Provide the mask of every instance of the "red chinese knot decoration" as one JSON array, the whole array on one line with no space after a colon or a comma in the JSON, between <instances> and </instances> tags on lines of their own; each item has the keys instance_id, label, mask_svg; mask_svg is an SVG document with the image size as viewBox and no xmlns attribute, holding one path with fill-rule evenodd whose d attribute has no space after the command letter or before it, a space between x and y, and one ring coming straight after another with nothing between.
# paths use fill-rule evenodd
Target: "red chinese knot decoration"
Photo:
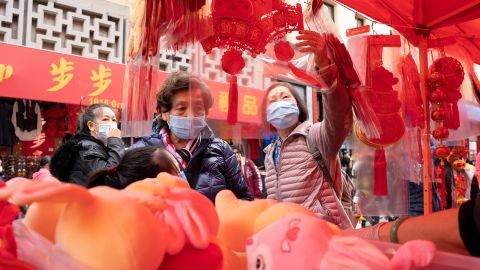
<instances>
[{"instance_id":1,"label":"red chinese knot decoration","mask_svg":"<svg viewBox=\"0 0 480 270\"><path fill-rule=\"evenodd\" d=\"M443 144L443 141L449 137L449 129L458 129L460 125L458 105L458 101L461 97L460 87L464 78L464 71L460 62L452 57L441 57L434 62L430 68L430 74L428 80L428 85L430 89L430 102L432 106L431 118L436 124L432 134L433 138L440 142L439 146L434 151L434 155L441 160L435 181L440 190L442 206L447 207L446 198L445 167L445 160L451 158L450 148ZM456 183L461 182L460 179L456 179Z\"/></svg>"},{"instance_id":2,"label":"red chinese knot decoration","mask_svg":"<svg viewBox=\"0 0 480 270\"><path fill-rule=\"evenodd\" d=\"M443 152L443 141L448 138L449 134L448 129L458 129L460 125L458 105L458 101L461 97L460 87L464 78L464 71L460 62L452 57L442 57L435 61L430 68L430 73L428 83L431 92L430 95L430 101L432 105L431 119L436 123L436 126L432 132L433 137L440 142L439 150L434 152L435 156L441 159L445 159L446 157Z\"/></svg>"},{"instance_id":3,"label":"red chinese knot decoration","mask_svg":"<svg viewBox=\"0 0 480 270\"><path fill-rule=\"evenodd\" d=\"M242 53L247 50L253 57L266 52L266 45L272 42L280 39L288 33L294 31L303 30L303 20L302 9L299 3L295 6L287 4L280 0L214 0L211 7L212 15L213 33L209 36L201 41L201 43L206 53L210 53L214 48L227 49L222 58L222 69L231 75L229 99L229 105L227 121L230 125L237 123L238 88L236 76L241 70L245 63L242 58Z\"/></svg>"}]
</instances>

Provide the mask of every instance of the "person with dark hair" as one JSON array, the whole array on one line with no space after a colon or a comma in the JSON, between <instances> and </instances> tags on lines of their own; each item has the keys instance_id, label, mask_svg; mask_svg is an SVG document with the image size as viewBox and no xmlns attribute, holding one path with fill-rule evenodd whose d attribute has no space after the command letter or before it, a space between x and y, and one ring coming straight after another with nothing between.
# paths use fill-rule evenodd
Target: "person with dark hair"
<instances>
[{"instance_id":1,"label":"person with dark hair","mask_svg":"<svg viewBox=\"0 0 480 270\"><path fill-rule=\"evenodd\" d=\"M61 181L73 183L85 186L88 178L91 173L100 169L111 168L118 164L125 151L123 142L121 138L121 132L118 128L117 121L115 113L111 107L105 104L95 104L89 106L79 117L77 122L78 124L76 134L68 141L61 146L54 154L51 161L50 168L51 174Z\"/></svg>"},{"instance_id":2,"label":"person with dark hair","mask_svg":"<svg viewBox=\"0 0 480 270\"><path fill-rule=\"evenodd\" d=\"M237 160L241 166L241 170L243 175L244 176L250 192L254 198L262 198L262 181L260 173L257 167L254 162L250 159L245 157L242 150L237 148L238 147L233 147L233 150L236 156Z\"/></svg>"},{"instance_id":3,"label":"person with dark hair","mask_svg":"<svg viewBox=\"0 0 480 270\"><path fill-rule=\"evenodd\" d=\"M1 155L0 158L0 180L3 180L4 178L5 173L4 172L3 163L3 159Z\"/></svg>"},{"instance_id":4,"label":"person with dark hair","mask_svg":"<svg viewBox=\"0 0 480 270\"><path fill-rule=\"evenodd\" d=\"M316 213L319 217L338 225L342 228L350 228L352 225L340 201L342 194L342 175L338 155L339 150L351 127L353 120L351 106L351 101L344 83L338 77L338 71L335 65L331 64L326 53L324 39L317 33L305 30L297 39L304 40L297 44L302 52L310 52L314 53L316 76L320 78L329 86L329 90L323 94L324 118L322 122L313 124L308 121L308 111L304 101L289 83L274 83L267 89L263 106L264 120L267 129L276 131L280 138L265 148L266 158L265 157L267 198L296 203L300 204Z\"/></svg>"},{"instance_id":5,"label":"person with dark hair","mask_svg":"<svg viewBox=\"0 0 480 270\"><path fill-rule=\"evenodd\" d=\"M102 169L95 172L90 176L86 186L89 188L102 185L106 185L118 189L122 189L134 182L148 178L155 178L159 173L164 172L177 176L180 176L180 169L174 157L167 151L156 146L150 146L132 149L125 152L118 165L114 167Z\"/></svg>"},{"instance_id":6,"label":"person with dark hair","mask_svg":"<svg viewBox=\"0 0 480 270\"><path fill-rule=\"evenodd\" d=\"M38 169L37 170L32 176L32 180L49 181L53 180L56 181L56 180L52 175L50 172L49 167L51 159L51 157L49 156L43 156L40 160Z\"/></svg>"},{"instance_id":7,"label":"person with dark hair","mask_svg":"<svg viewBox=\"0 0 480 270\"><path fill-rule=\"evenodd\" d=\"M228 143L220 139L216 138L206 122L206 117L213 104L213 100L210 90L201 79L187 72L174 72L167 78L157 95L157 111L159 115L153 125L153 134L143 138L132 147L138 147L152 145L165 147L176 159L181 169L185 174L190 186L206 196L214 202L216 194L223 189L230 189L238 198L251 200L252 198L247 185L241 173L240 167L232 150Z\"/></svg>"}]
</instances>

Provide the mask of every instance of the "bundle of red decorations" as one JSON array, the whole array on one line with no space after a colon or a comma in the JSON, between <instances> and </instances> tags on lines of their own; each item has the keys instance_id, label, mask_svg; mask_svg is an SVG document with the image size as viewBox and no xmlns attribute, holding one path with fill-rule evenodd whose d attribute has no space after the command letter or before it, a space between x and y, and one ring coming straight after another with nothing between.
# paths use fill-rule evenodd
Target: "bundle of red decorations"
<instances>
[{"instance_id":1,"label":"bundle of red decorations","mask_svg":"<svg viewBox=\"0 0 480 270\"><path fill-rule=\"evenodd\" d=\"M452 57L443 57L436 60L430 68L430 74L428 79L428 83L430 90L430 102L432 105L431 119L437 124L432 132L432 136L441 143L434 151L434 155L440 159L440 163L438 175L435 179L440 190L442 205L446 207L446 186L444 182L445 176L445 172L444 161L449 157L450 153L449 147L443 145L443 141L449 137L449 129L458 129L460 125L458 106L458 101L461 97L460 87L464 78L464 71L460 62Z\"/></svg>"},{"instance_id":2,"label":"bundle of red decorations","mask_svg":"<svg viewBox=\"0 0 480 270\"><path fill-rule=\"evenodd\" d=\"M50 108L44 112L43 117L45 119L46 123L46 135L49 137L64 137L65 135L65 119L67 115L67 109L64 107L52 107ZM76 123L76 119L75 118L72 122Z\"/></svg>"},{"instance_id":3,"label":"bundle of red decorations","mask_svg":"<svg viewBox=\"0 0 480 270\"><path fill-rule=\"evenodd\" d=\"M242 57L243 51L248 51L253 57L266 51L266 45L271 42L281 39L286 33L298 30L303 30L303 20L302 9L299 3L294 6L286 4L281 0L267 0L263 1L247 0L213 0L211 7L211 19L213 26L213 33L209 36L201 41L203 47L206 53L210 53L214 48L227 49L222 58L222 69L226 72L231 75L229 97L227 122L234 125L237 121L238 88L236 75L242 70L246 63ZM292 52L287 48L278 48L284 51L277 53L279 60L287 60Z\"/></svg>"}]
</instances>

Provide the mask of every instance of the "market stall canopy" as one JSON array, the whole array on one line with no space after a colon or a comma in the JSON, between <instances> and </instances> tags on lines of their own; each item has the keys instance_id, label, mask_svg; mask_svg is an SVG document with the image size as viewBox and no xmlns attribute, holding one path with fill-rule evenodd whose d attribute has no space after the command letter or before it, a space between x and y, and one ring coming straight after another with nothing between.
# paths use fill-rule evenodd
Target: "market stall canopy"
<instances>
[{"instance_id":1,"label":"market stall canopy","mask_svg":"<svg viewBox=\"0 0 480 270\"><path fill-rule=\"evenodd\" d=\"M376 0L336 0L339 2L368 16L377 21L388 25L397 30L407 38L413 45L418 46L419 42L419 36L425 34L432 38L436 39L450 37L455 39L456 48L464 49L475 63L480 63L480 25L480 0L451 0L447 1L429 0L410 0L398 1Z\"/></svg>"}]
</instances>

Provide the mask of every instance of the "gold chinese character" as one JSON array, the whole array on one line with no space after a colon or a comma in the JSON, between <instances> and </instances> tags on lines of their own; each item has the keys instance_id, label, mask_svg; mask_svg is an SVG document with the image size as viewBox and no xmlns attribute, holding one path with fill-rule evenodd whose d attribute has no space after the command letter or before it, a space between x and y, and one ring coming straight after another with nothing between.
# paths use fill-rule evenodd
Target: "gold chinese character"
<instances>
[{"instance_id":1,"label":"gold chinese character","mask_svg":"<svg viewBox=\"0 0 480 270\"><path fill-rule=\"evenodd\" d=\"M0 82L1 82L8 79L12 76L13 72L13 67L9 65L0 64Z\"/></svg>"},{"instance_id":2,"label":"gold chinese character","mask_svg":"<svg viewBox=\"0 0 480 270\"><path fill-rule=\"evenodd\" d=\"M71 81L75 74L71 73L74 69L73 62L69 61L68 61L63 57L61 57L59 66L53 63L51 65L50 75L55 76L52 80L58 84L46 90L52 92L57 91L62 89Z\"/></svg>"},{"instance_id":3,"label":"gold chinese character","mask_svg":"<svg viewBox=\"0 0 480 270\"><path fill-rule=\"evenodd\" d=\"M221 112L228 112L228 92L222 91L221 91L219 95L219 108Z\"/></svg>"},{"instance_id":4,"label":"gold chinese character","mask_svg":"<svg viewBox=\"0 0 480 270\"><path fill-rule=\"evenodd\" d=\"M93 82L96 82L92 85L97 88L96 89L95 91L89 94L89 96L97 96L104 92L110 85L112 81L110 78L111 78L111 68L107 68L102 64L100 64L98 74L96 70L92 70L92 74L90 78Z\"/></svg>"},{"instance_id":5,"label":"gold chinese character","mask_svg":"<svg viewBox=\"0 0 480 270\"><path fill-rule=\"evenodd\" d=\"M242 111L244 115L256 116L258 113L257 103L257 99L255 96L245 95L243 99L243 102Z\"/></svg>"}]
</instances>

